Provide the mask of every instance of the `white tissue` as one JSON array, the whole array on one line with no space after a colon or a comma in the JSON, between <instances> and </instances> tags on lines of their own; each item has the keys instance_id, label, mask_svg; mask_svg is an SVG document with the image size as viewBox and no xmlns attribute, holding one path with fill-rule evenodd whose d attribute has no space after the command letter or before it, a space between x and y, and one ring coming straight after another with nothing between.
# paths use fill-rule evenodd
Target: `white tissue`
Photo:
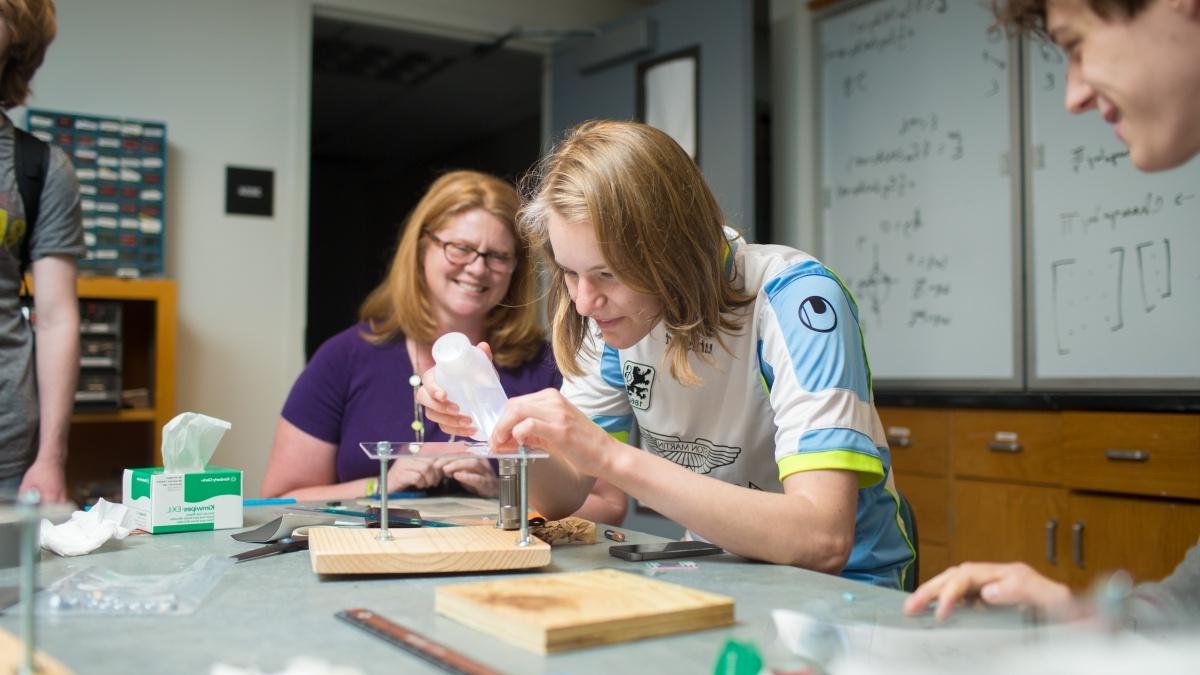
<instances>
[{"instance_id":1,"label":"white tissue","mask_svg":"<svg viewBox=\"0 0 1200 675\"><path fill-rule=\"evenodd\" d=\"M200 472L204 470L224 434L231 426L230 422L193 412L185 412L176 416L163 427L162 446L162 455L164 463L164 473L173 474Z\"/></svg>"},{"instance_id":2,"label":"white tissue","mask_svg":"<svg viewBox=\"0 0 1200 675\"><path fill-rule=\"evenodd\" d=\"M131 532L132 515L123 504L115 504L101 499L88 511L75 511L68 522L56 525L43 518L40 530L41 546L63 556L73 556L86 554L98 548L111 538L124 539Z\"/></svg>"}]
</instances>

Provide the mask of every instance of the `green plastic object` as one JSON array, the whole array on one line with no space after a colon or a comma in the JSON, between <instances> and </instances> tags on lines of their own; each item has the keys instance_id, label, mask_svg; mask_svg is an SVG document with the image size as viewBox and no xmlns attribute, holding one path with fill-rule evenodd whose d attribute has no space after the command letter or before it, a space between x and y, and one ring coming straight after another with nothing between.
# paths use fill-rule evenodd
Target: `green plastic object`
<instances>
[{"instance_id":1,"label":"green plastic object","mask_svg":"<svg viewBox=\"0 0 1200 675\"><path fill-rule=\"evenodd\" d=\"M719 654L713 670L713 675L758 675L763 666L763 659L758 649L754 643L749 641L741 641L730 638L726 640Z\"/></svg>"}]
</instances>

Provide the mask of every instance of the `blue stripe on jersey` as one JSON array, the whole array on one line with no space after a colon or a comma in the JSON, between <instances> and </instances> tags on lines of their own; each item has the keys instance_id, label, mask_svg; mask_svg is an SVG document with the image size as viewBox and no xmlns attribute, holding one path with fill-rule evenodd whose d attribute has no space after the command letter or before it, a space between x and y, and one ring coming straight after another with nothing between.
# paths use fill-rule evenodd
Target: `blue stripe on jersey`
<instances>
[{"instance_id":1,"label":"blue stripe on jersey","mask_svg":"<svg viewBox=\"0 0 1200 675\"><path fill-rule=\"evenodd\" d=\"M897 517L898 506L896 498L888 491L884 481L871 487L859 489L855 528L855 539L850 556L839 576L881 586L899 589L905 573L912 562L914 555L911 545L898 524Z\"/></svg>"},{"instance_id":2,"label":"blue stripe on jersey","mask_svg":"<svg viewBox=\"0 0 1200 675\"><path fill-rule=\"evenodd\" d=\"M632 431L633 423L634 419L632 415L623 415L621 416L601 416L593 417L592 421L598 425L610 434L614 434L623 432L627 434Z\"/></svg>"},{"instance_id":3,"label":"blue stripe on jersey","mask_svg":"<svg viewBox=\"0 0 1200 675\"><path fill-rule=\"evenodd\" d=\"M786 343L797 380L803 389L810 392L818 392L836 388L855 391L860 400L869 401L869 373L858 323L856 307L845 289L831 272L815 261L806 261L790 267L768 281L763 287Z\"/></svg>"},{"instance_id":4,"label":"blue stripe on jersey","mask_svg":"<svg viewBox=\"0 0 1200 675\"><path fill-rule=\"evenodd\" d=\"M760 339L757 343L757 354L760 373L765 384L768 394L774 383L775 376L773 367L763 359L762 348L763 350L763 343Z\"/></svg>"},{"instance_id":5,"label":"blue stripe on jersey","mask_svg":"<svg viewBox=\"0 0 1200 675\"><path fill-rule=\"evenodd\" d=\"M847 428L827 428L806 431L800 438L798 452L803 453L833 450L849 450L861 453L876 458L880 457L880 452L870 437L859 431Z\"/></svg>"},{"instance_id":6,"label":"blue stripe on jersey","mask_svg":"<svg viewBox=\"0 0 1200 675\"><path fill-rule=\"evenodd\" d=\"M624 380L622 373L619 355L617 350L605 344L601 357L600 370L602 376L606 384L618 389L624 390L626 386Z\"/></svg>"}]
</instances>

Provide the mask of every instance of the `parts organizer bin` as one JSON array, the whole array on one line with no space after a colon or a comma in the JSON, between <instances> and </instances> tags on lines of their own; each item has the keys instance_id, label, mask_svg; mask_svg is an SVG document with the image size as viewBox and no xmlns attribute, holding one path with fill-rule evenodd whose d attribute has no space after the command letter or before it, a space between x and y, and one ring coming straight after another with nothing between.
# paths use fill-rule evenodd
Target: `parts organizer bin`
<instances>
[{"instance_id":1,"label":"parts organizer bin","mask_svg":"<svg viewBox=\"0 0 1200 675\"><path fill-rule=\"evenodd\" d=\"M86 254L80 262L80 273L134 278L164 276L165 187L167 144L165 123L127 119L117 119L49 110L29 109L27 119L28 130L39 139L59 146L67 153L79 179Z\"/></svg>"}]
</instances>

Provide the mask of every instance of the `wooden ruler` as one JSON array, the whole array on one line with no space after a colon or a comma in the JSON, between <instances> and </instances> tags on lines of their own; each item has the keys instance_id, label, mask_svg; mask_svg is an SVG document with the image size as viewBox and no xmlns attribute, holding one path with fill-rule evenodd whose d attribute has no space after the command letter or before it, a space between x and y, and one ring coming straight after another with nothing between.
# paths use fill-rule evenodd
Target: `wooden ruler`
<instances>
[{"instance_id":1,"label":"wooden ruler","mask_svg":"<svg viewBox=\"0 0 1200 675\"><path fill-rule=\"evenodd\" d=\"M337 612L336 617L377 636L446 671L463 675L501 675L497 671L445 646L391 621L366 608L354 608Z\"/></svg>"}]
</instances>

